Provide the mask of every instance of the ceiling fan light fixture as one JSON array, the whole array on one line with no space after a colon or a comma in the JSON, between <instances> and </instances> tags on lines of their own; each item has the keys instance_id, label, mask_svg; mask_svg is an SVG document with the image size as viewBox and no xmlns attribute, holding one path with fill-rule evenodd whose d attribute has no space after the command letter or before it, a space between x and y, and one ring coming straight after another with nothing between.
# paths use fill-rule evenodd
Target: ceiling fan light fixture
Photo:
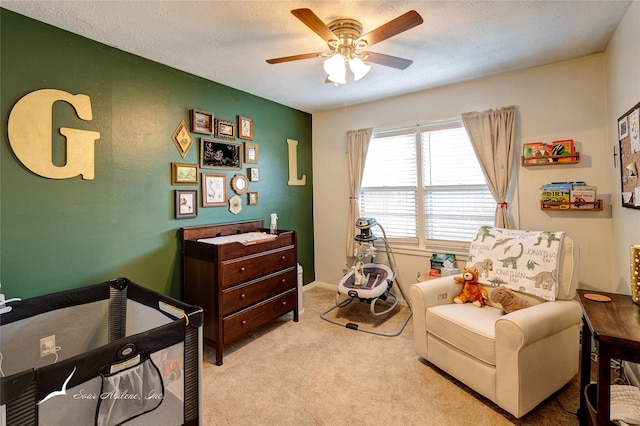
<instances>
[{"instance_id":1,"label":"ceiling fan light fixture","mask_svg":"<svg viewBox=\"0 0 640 426\"><path fill-rule=\"evenodd\" d=\"M339 54L336 54L325 60L324 65L324 69L327 74L329 80L335 83L342 84L346 84L346 69L345 60L343 56Z\"/></svg>"},{"instance_id":2,"label":"ceiling fan light fixture","mask_svg":"<svg viewBox=\"0 0 640 426\"><path fill-rule=\"evenodd\" d=\"M354 75L354 80L357 81L364 77L370 70L371 66L367 64L358 57L355 57L349 60L349 66L351 70Z\"/></svg>"},{"instance_id":3,"label":"ceiling fan light fixture","mask_svg":"<svg viewBox=\"0 0 640 426\"><path fill-rule=\"evenodd\" d=\"M331 74L326 78L332 82L338 84L346 84L346 69L344 74Z\"/></svg>"}]
</instances>

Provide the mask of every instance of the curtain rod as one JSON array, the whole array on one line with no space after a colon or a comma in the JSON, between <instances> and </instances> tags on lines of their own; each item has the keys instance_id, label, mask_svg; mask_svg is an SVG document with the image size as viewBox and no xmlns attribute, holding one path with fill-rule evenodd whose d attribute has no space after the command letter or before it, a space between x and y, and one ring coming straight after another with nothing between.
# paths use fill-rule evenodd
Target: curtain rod
<instances>
[{"instance_id":1,"label":"curtain rod","mask_svg":"<svg viewBox=\"0 0 640 426\"><path fill-rule=\"evenodd\" d=\"M461 117L457 118L453 118L426 123L420 123L408 125L394 127L380 128L373 128L373 131L377 133L384 133L389 132L400 131L418 127L429 126L434 126L450 124L454 123L458 123L462 121Z\"/></svg>"}]
</instances>

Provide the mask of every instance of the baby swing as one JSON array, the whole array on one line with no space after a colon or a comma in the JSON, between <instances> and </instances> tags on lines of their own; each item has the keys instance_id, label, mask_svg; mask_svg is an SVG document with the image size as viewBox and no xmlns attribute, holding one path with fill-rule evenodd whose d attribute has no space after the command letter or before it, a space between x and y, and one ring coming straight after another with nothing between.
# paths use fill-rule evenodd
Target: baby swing
<instances>
[{"instance_id":1,"label":"baby swing","mask_svg":"<svg viewBox=\"0 0 640 426\"><path fill-rule=\"evenodd\" d=\"M358 218L355 224L361 232L353 239L359 243L355 253L354 264L347 274L339 281L335 305L321 313L321 318L332 323L352 329L385 336L397 336L402 332L412 315L410 302L404 294L397 276L397 269L393 253L388 243L384 229L377 222L374 218ZM409 314L396 332L388 333L362 328L357 324L351 322L344 324L326 316L330 312L338 308L342 308L348 305L355 299L369 304L371 314L375 316L382 316L392 311L399 304L399 298L392 290L394 280L398 283L398 289L409 306ZM373 242L378 238L371 231L372 226L378 226L381 230L383 235L382 239L387 257L388 264L373 263L377 250ZM386 301L390 298L391 305L387 308L382 310L376 310L376 301ZM348 296L345 300L340 301L341 294ZM365 263L365 258L370 258L371 263Z\"/></svg>"}]
</instances>

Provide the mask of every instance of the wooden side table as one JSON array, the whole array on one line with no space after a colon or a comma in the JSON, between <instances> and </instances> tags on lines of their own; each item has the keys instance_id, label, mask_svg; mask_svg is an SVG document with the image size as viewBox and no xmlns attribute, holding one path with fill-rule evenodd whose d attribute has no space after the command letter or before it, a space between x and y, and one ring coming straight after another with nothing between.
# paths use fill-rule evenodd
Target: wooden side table
<instances>
[{"instance_id":1,"label":"wooden side table","mask_svg":"<svg viewBox=\"0 0 640 426\"><path fill-rule=\"evenodd\" d=\"M640 306L633 303L630 296L619 294L581 290L577 290L579 300L583 309L583 325L580 382L580 407L578 413L581 425L588 424L590 419L584 393L585 388L591 381L591 339L593 335L598 351L597 406L597 426L610 425L610 405L611 359L619 359L639 363L640 359ZM595 301L587 298L592 294L610 297L612 301Z\"/></svg>"}]
</instances>

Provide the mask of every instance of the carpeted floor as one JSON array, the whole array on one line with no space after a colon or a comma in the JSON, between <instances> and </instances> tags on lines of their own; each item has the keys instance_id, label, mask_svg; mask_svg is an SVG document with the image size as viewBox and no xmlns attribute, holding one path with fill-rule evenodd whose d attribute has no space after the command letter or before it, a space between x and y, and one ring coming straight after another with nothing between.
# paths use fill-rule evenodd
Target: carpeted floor
<instances>
[{"instance_id":1,"label":"carpeted floor","mask_svg":"<svg viewBox=\"0 0 640 426\"><path fill-rule=\"evenodd\" d=\"M215 351L205 345L202 371L203 425L457 425L579 425L575 414L579 403L578 377L523 418L517 419L417 356L412 347L412 320L397 337L380 336L335 325L320 318L320 313L335 304L335 291L314 287L304 292L304 311L297 324L292 321L291 313L226 347L223 366L215 366ZM396 330L408 313L407 308L396 309L394 317L386 323L372 322L367 303L354 302L345 310L330 313L340 321L354 322L382 330Z\"/></svg>"}]
</instances>

